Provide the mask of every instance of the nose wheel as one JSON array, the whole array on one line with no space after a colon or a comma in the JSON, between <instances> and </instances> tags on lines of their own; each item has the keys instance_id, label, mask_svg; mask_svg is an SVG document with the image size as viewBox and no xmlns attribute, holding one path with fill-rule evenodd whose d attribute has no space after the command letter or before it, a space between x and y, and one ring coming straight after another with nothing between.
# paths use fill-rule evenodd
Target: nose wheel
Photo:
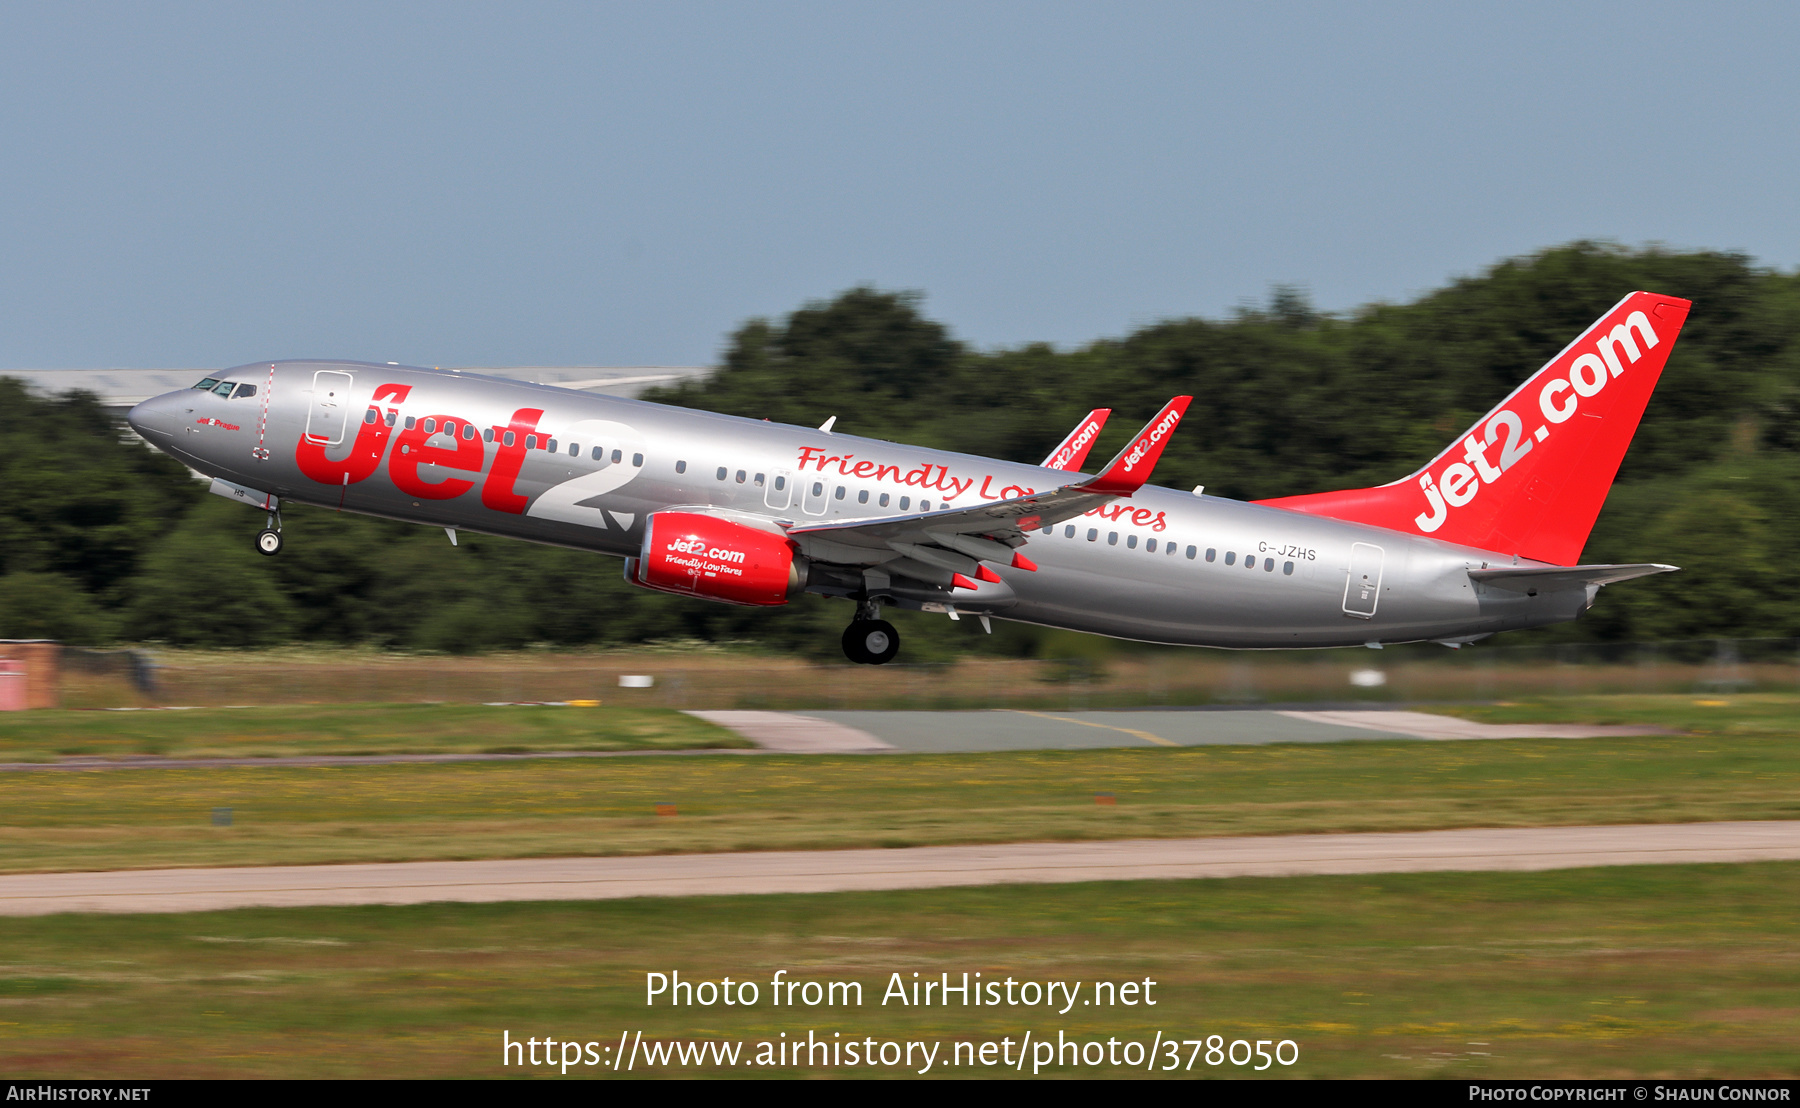
<instances>
[{"instance_id":1,"label":"nose wheel","mask_svg":"<svg viewBox=\"0 0 1800 1108\"><path fill-rule=\"evenodd\" d=\"M891 661L898 653L900 642L899 635L891 623L877 619L859 619L852 622L843 634L842 644L846 655L853 663L879 665Z\"/></svg>"}]
</instances>

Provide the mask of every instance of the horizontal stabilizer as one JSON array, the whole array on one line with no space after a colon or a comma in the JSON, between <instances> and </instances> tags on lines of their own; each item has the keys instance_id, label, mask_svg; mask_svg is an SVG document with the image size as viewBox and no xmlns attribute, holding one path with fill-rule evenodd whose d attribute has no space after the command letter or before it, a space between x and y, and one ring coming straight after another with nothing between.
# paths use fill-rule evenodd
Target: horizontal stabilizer
<instances>
[{"instance_id":1,"label":"horizontal stabilizer","mask_svg":"<svg viewBox=\"0 0 1800 1108\"><path fill-rule=\"evenodd\" d=\"M1558 567L1554 566L1502 567L1468 570L1468 576L1478 583L1515 591L1551 591L1572 589L1593 585L1605 585L1644 576L1677 571L1678 567L1664 564L1643 563Z\"/></svg>"}]
</instances>

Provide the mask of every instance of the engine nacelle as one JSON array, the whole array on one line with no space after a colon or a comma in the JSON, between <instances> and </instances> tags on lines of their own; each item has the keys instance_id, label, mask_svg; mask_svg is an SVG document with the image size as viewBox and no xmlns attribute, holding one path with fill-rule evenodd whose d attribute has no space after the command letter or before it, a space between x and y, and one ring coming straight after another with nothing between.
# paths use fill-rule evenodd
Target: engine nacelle
<instances>
[{"instance_id":1,"label":"engine nacelle","mask_svg":"<svg viewBox=\"0 0 1800 1108\"><path fill-rule=\"evenodd\" d=\"M627 563L627 580L642 587L744 605L771 606L784 604L805 588L808 564L785 536L705 514L667 511L649 515L640 556Z\"/></svg>"}]
</instances>

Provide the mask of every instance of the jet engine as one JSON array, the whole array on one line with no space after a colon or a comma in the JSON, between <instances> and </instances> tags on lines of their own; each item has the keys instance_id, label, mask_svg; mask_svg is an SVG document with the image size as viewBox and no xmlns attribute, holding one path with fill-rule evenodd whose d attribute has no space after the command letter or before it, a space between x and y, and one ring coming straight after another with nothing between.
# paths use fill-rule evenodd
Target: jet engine
<instances>
[{"instance_id":1,"label":"jet engine","mask_svg":"<svg viewBox=\"0 0 1800 1108\"><path fill-rule=\"evenodd\" d=\"M644 540L639 557L627 560L626 580L646 588L744 605L766 606L783 605L805 588L808 564L784 535L709 515L676 511L653 512L646 521Z\"/></svg>"}]
</instances>

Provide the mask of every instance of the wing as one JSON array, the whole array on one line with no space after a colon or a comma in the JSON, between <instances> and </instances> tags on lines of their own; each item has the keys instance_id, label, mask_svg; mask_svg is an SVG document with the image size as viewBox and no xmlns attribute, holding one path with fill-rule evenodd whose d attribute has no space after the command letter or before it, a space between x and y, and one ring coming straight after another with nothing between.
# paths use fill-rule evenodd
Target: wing
<instances>
[{"instance_id":1,"label":"wing","mask_svg":"<svg viewBox=\"0 0 1800 1108\"><path fill-rule=\"evenodd\" d=\"M1072 472L1079 472L1111 413L1112 409L1095 409L1082 419L1064 440L1041 462L1041 467Z\"/></svg>"},{"instance_id":2,"label":"wing","mask_svg":"<svg viewBox=\"0 0 1800 1108\"><path fill-rule=\"evenodd\" d=\"M1146 483L1172 432L1182 419L1192 397L1175 397L1098 475L1044 491L952 510L905 514L792 527L786 532L813 561L849 567L879 567L882 573L947 588L978 588L975 579L994 582L1002 580L984 562L1033 571L1037 566L1015 549L1026 544L1026 532L1073 518L1113 500L1130 496Z\"/></svg>"}]
</instances>

